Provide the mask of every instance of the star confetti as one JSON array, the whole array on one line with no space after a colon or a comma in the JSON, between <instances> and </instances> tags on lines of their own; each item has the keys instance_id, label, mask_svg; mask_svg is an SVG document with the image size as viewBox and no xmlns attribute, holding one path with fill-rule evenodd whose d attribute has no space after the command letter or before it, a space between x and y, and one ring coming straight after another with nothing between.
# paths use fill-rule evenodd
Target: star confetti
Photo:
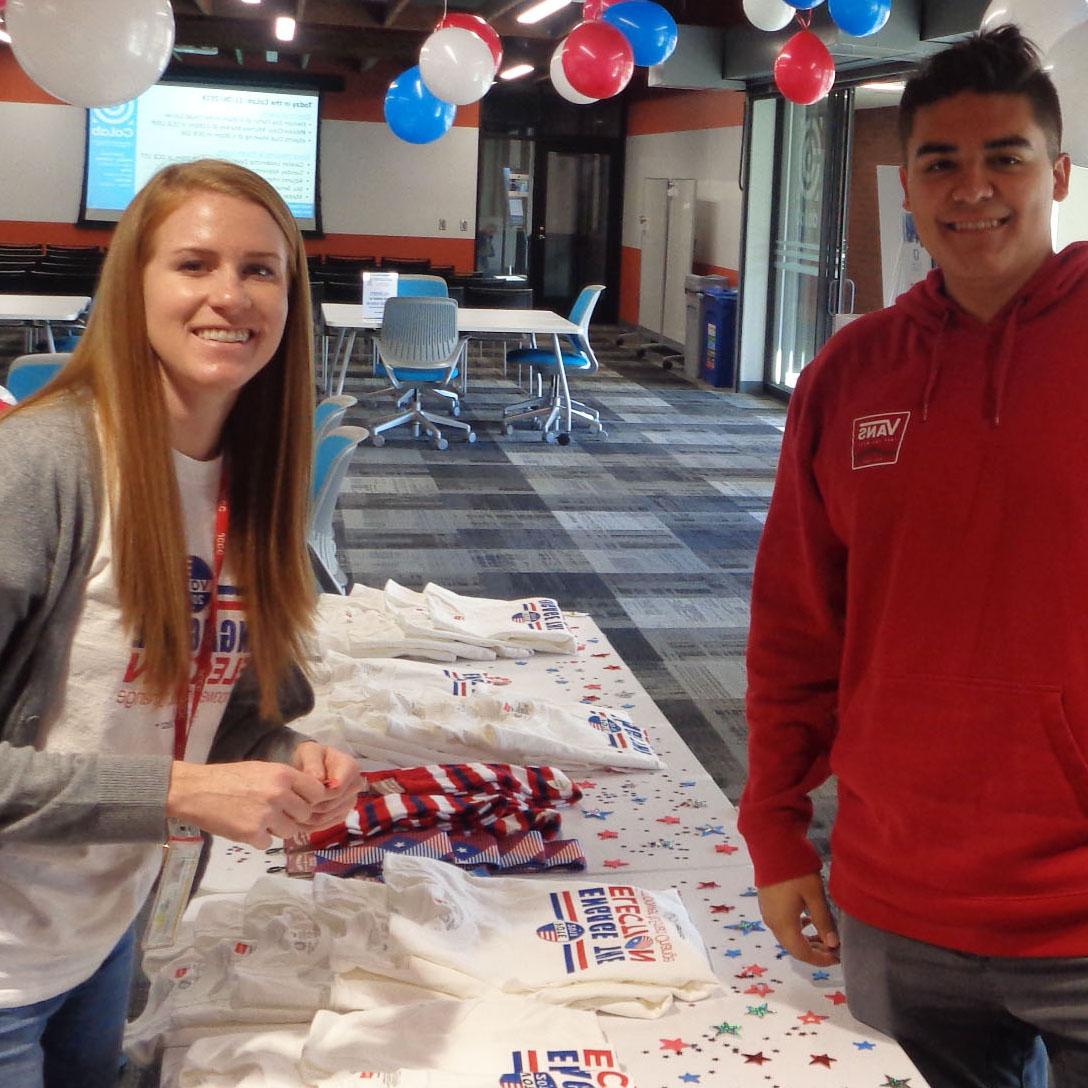
<instances>
[{"instance_id":1,"label":"star confetti","mask_svg":"<svg viewBox=\"0 0 1088 1088\"><path fill-rule=\"evenodd\" d=\"M628 866L628 862L621 859L607 859L602 863L606 868L615 869Z\"/></svg>"},{"instance_id":2,"label":"star confetti","mask_svg":"<svg viewBox=\"0 0 1088 1088\"><path fill-rule=\"evenodd\" d=\"M715 904L710 906L710 912L713 914L727 913L731 912L735 909L732 905L722 904Z\"/></svg>"},{"instance_id":3,"label":"star confetti","mask_svg":"<svg viewBox=\"0 0 1088 1088\"><path fill-rule=\"evenodd\" d=\"M806 1024L818 1024L830 1018L826 1015L816 1014L810 1010L796 1017L800 1022Z\"/></svg>"},{"instance_id":4,"label":"star confetti","mask_svg":"<svg viewBox=\"0 0 1088 1088\"><path fill-rule=\"evenodd\" d=\"M693 1083L697 1084L700 1083L700 1077L698 1074L690 1073L685 1073L680 1075L679 1080L685 1083Z\"/></svg>"},{"instance_id":5,"label":"star confetti","mask_svg":"<svg viewBox=\"0 0 1088 1088\"><path fill-rule=\"evenodd\" d=\"M746 1006L746 1010L747 1014L755 1016L761 1019L772 1012L769 1007L768 1003L765 1002L757 1006Z\"/></svg>"},{"instance_id":6,"label":"star confetti","mask_svg":"<svg viewBox=\"0 0 1088 1088\"><path fill-rule=\"evenodd\" d=\"M827 981L830 977L830 973L825 970L812 971L811 976L814 981Z\"/></svg>"},{"instance_id":7,"label":"star confetti","mask_svg":"<svg viewBox=\"0 0 1088 1088\"><path fill-rule=\"evenodd\" d=\"M720 844L715 844L714 849L716 853L730 855L737 852L739 848L726 843L718 843Z\"/></svg>"},{"instance_id":8,"label":"star confetti","mask_svg":"<svg viewBox=\"0 0 1088 1088\"><path fill-rule=\"evenodd\" d=\"M865 1040L861 1041L855 1041L853 1045L860 1051L869 1051L875 1049L875 1044L869 1040Z\"/></svg>"},{"instance_id":9,"label":"star confetti","mask_svg":"<svg viewBox=\"0 0 1088 1088\"><path fill-rule=\"evenodd\" d=\"M612 810L590 809L583 809L582 812L588 818L604 820L612 815Z\"/></svg>"},{"instance_id":10,"label":"star confetti","mask_svg":"<svg viewBox=\"0 0 1088 1088\"><path fill-rule=\"evenodd\" d=\"M602 840L618 839L619 832L612 830L604 830L597 833L597 837Z\"/></svg>"},{"instance_id":11,"label":"star confetti","mask_svg":"<svg viewBox=\"0 0 1088 1088\"><path fill-rule=\"evenodd\" d=\"M846 1003L847 999L846 995L841 991L836 991L823 996L837 1006Z\"/></svg>"},{"instance_id":12,"label":"star confetti","mask_svg":"<svg viewBox=\"0 0 1088 1088\"><path fill-rule=\"evenodd\" d=\"M721 886L715 881L701 881L697 883L697 890L717 889Z\"/></svg>"},{"instance_id":13,"label":"star confetti","mask_svg":"<svg viewBox=\"0 0 1088 1088\"><path fill-rule=\"evenodd\" d=\"M838 1060L826 1054L819 1054L817 1055L811 1055L810 1065L823 1065L830 1070L831 1067L831 1063Z\"/></svg>"},{"instance_id":14,"label":"star confetti","mask_svg":"<svg viewBox=\"0 0 1088 1088\"><path fill-rule=\"evenodd\" d=\"M744 990L744 994L749 994L757 996L765 996L774 992L774 988L766 983L761 982L753 985Z\"/></svg>"},{"instance_id":15,"label":"star confetti","mask_svg":"<svg viewBox=\"0 0 1088 1088\"><path fill-rule=\"evenodd\" d=\"M746 935L753 932L765 932L762 922L754 920L743 920L737 923L724 926L723 928L727 929L736 930Z\"/></svg>"},{"instance_id":16,"label":"star confetti","mask_svg":"<svg viewBox=\"0 0 1088 1088\"><path fill-rule=\"evenodd\" d=\"M754 1054L742 1054L746 1064L756 1064L760 1066L772 1059L766 1057L762 1052L759 1052Z\"/></svg>"},{"instance_id":17,"label":"star confetti","mask_svg":"<svg viewBox=\"0 0 1088 1088\"><path fill-rule=\"evenodd\" d=\"M581 780L573 782L573 785L581 789L591 789L596 787L597 783L592 780Z\"/></svg>"},{"instance_id":18,"label":"star confetti","mask_svg":"<svg viewBox=\"0 0 1088 1088\"><path fill-rule=\"evenodd\" d=\"M753 964L744 967L737 976L739 978L746 978L759 977L767 972L767 967L757 964Z\"/></svg>"},{"instance_id":19,"label":"star confetti","mask_svg":"<svg viewBox=\"0 0 1088 1088\"><path fill-rule=\"evenodd\" d=\"M741 1029L740 1025L729 1024L728 1022L724 1022L713 1026L717 1036L725 1035L734 1036L739 1036Z\"/></svg>"},{"instance_id":20,"label":"star confetti","mask_svg":"<svg viewBox=\"0 0 1088 1088\"><path fill-rule=\"evenodd\" d=\"M735 958L740 957L742 953L741 949L737 948L732 948L724 951L724 956L731 958Z\"/></svg>"},{"instance_id":21,"label":"star confetti","mask_svg":"<svg viewBox=\"0 0 1088 1088\"><path fill-rule=\"evenodd\" d=\"M660 1049L674 1052L677 1054L681 1054L684 1048L691 1045L685 1042L679 1037L674 1039L660 1039Z\"/></svg>"},{"instance_id":22,"label":"star confetti","mask_svg":"<svg viewBox=\"0 0 1088 1088\"><path fill-rule=\"evenodd\" d=\"M878 1088L910 1088L909 1082L910 1078L894 1078L889 1075L885 1074L887 1080Z\"/></svg>"},{"instance_id":23,"label":"star confetti","mask_svg":"<svg viewBox=\"0 0 1088 1088\"><path fill-rule=\"evenodd\" d=\"M672 825L679 824L681 820L677 817L670 815L658 818L656 822Z\"/></svg>"}]
</instances>

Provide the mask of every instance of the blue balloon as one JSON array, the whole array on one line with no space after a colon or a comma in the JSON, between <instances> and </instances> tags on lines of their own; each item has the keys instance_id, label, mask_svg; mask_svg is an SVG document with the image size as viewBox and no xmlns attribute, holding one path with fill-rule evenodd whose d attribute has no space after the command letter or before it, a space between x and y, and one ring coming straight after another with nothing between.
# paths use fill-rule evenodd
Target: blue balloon
<instances>
[{"instance_id":1,"label":"blue balloon","mask_svg":"<svg viewBox=\"0 0 1088 1088\"><path fill-rule=\"evenodd\" d=\"M891 10L891 0L828 0L830 16L840 29L851 36L862 37L874 34L881 30L888 21Z\"/></svg>"},{"instance_id":2,"label":"blue balloon","mask_svg":"<svg viewBox=\"0 0 1088 1088\"><path fill-rule=\"evenodd\" d=\"M456 111L455 105L444 102L434 96L423 84L419 67L414 66L399 75L389 86L384 101L384 113L386 121L393 133L404 141L415 144L424 144L434 141L446 133L452 125Z\"/></svg>"},{"instance_id":3,"label":"blue balloon","mask_svg":"<svg viewBox=\"0 0 1088 1088\"><path fill-rule=\"evenodd\" d=\"M822 0L785 0L789 5L799 10L809 10L814 8L824 1Z\"/></svg>"},{"instance_id":4,"label":"blue balloon","mask_svg":"<svg viewBox=\"0 0 1088 1088\"><path fill-rule=\"evenodd\" d=\"M653 66L664 62L672 53L676 47L678 35L677 25L671 14L661 5L651 0L622 0L604 9L602 19L623 33L631 46L635 64L639 66Z\"/></svg>"}]
</instances>

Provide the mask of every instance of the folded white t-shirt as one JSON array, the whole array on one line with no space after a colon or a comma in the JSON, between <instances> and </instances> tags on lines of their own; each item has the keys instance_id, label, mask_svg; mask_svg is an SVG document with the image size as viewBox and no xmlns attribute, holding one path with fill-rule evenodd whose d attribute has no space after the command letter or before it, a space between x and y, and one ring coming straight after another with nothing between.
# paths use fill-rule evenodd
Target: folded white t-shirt
<instances>
[{"instance_id":1,"label":"folded white t-shirt","mask_svg":"<svg viewBox=\"0 0 1088 1088\"><path fill-rule=\"evenodd\" d=\"M481 637L495 639L547 652L570 653L576 650L577 644L560 607L554 599L543 597L529 597L507 601L461 595L429 582L422 591L430 617L436 627L455 633L464 631Z\"/></svg>"}]
</instances>

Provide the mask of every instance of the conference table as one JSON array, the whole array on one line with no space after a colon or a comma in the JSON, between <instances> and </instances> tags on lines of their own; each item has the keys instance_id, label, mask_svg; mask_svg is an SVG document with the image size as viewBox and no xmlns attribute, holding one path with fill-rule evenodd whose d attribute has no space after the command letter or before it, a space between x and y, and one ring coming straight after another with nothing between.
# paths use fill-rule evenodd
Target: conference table
<instances>
[{"instance_id":1,"label":"conference table","mask_svg":"<svg viewBox=\"0 0 1088 1088\"><path fill-rule=\"evenodd\" d=\"M457 307L457 326L459 334L469 338L506 336L511 338L525 336L550 338L557 363L557 370L567 411L564 430L569 432L571 428L569 391L561 358L560 337L576 335L580 332L579 326L553 311L532 309ZM381 316L366 316L362 304L322 303L321 310L326 333L335 332L337 336L331 359L331 369L325 362L325 393L342 394L349 362L358 332L371 333L381 330ZM463 372L461 385L464 389L465 376Z\"/></svg>"},{"instance_id":2,"label":"conference table","mask_svg":"<svg viewBox=\"0 0 1088 1088\"><path fill-rule=\"evenodd\" d=\"M55 295L34 295L0 294L0 325L18 325L26 327L28 331L35 326L44 327L49 352L56 351L52 324L67 324L77 321L91 303L91 296Z\"/></svg>"}]
</instances>

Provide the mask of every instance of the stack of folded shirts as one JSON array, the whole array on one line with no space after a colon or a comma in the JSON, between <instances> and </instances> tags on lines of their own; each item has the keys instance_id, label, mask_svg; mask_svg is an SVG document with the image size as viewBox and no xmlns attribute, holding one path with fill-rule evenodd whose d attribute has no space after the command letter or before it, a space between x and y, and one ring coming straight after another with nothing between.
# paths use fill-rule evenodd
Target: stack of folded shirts
<instances>
[{"instance_id":1,"label":"stack of folded shirts","mask_svg":"<svg viewBox=\"0 0 1088 1088\"><path fill-rule=\"evenodd\" d=\"M344 845L314 849L306 846L287 850L286 869L289 876L312 877L319 873L340 877L381 878L387 852L425 857L459 866L479 876L528 874L550 870L574 872L585 870L586 862L580 843L574 839L546 841L539 831L529 831L497 837L487 832L459 832L436 829L428 831L394 831Z\"/></svg>"},{"instance_id":2,"label":"stack of folded shirts","mask_svg":"<svg viewBox=\"0 0 1088 1088\"><path fill-rule=\"evenodd\" d=\"M421 830L439 827L466 831L488 830L499 836L536 829L546 838L554 836L561 824L559 806L571 806L583 797L564 772L552 767L473 762L366 771L360 774L361 787L354 806L344 822L309 836L307 846L351 845L351 839L365 838L396 830Z\"/></svg>"},{"instance_id":3,"label":"stack of folded shirts","mask_svg":"<svg viewBox=\"0 0 1088 1088\"><path fill-rule=\"evenodd\" d=\"M698 1001L720 990L699 936L675 891L651 892L626 885L519 879L483 880L425 858L390 854L385 858L384 886L316 878L313 891L331 931L330 965L335 975L330 1007L343 1010L372 1008L433 994L464 998L504 993L533 996L548 1003L643 1018L659 1017L677 1000ZM357 919L367 917L364 933Z\"/></svg>"},{"instance_id":4,"label":"stack of folded shirts","mask_svg":"<svg viewBox=\"0 0 1088 1088\"><path fill-rule=\"evenodd\" d=\"M593 1014L547 1006L521 998L501 997L461 1002L444 1000L343 1015L319 1011L309 1027L228 1035L199 1040L190 1047L178 1075L179 1088L344 1088L363 1082L383 1088L491 1088L530 1084L631 1084Z\"/></svg>"}]
</instances>

